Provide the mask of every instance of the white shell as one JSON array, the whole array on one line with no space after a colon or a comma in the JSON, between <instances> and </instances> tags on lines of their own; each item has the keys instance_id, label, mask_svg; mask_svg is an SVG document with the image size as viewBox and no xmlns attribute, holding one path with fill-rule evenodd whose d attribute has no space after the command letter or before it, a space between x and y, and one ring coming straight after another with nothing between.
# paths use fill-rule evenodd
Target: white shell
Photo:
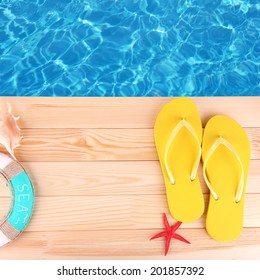
<instances>
[{"instance_id":1,"label":"white shell","mask_svg":"<svg viewBox=\"0 0 260 280\"><path fill-rule=\"evenodd\" d=\"M15 159L14 150L14 149L20 145L20 142L22 138L20 133L20 129L17 123L18 118L20 117L16 117L12 114L10 105L5 106L1 103L0 114L0 145L3 145L10 155Z\"/></svg>"}]
</instances>

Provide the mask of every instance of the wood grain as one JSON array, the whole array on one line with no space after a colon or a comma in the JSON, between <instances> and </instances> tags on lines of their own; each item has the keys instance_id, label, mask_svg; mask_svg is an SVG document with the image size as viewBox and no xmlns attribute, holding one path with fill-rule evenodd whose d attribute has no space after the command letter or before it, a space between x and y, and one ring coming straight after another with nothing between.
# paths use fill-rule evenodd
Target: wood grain
<instances>
[{"instance_id":1,"label":"wood grain","mask_svg":"<svg viewBox=\"0 0 260 280\"><path fill-rule=\"evenodd\" d=\"M157 229L162 227L162 212L168 213L168 209L165 195L145 195L111 196L102 194L99 196L91 196L41 197L36 199L34 214L31 221L26 231L57 231L61 230L73 232L79 230L114 230L123 229L127 230L140 229ZM245 205L245 214L244 227L260 227L260 194L247 194ZM205 227L205 216L191 223L184 223L182 228L201 228ZM0 212L3 209L8 209L9 200L6 198L1 198ZM208 195L204 195L207 209ZM170 219L172 223L175 221Z\"/></svg>"},{"instance_id":2,"label":"wood grain","mask_svg":"<svg viewBox=\"0 0 260 280\"><path fill-rule=\"evenodd\" d=\"M117 161L113 162L21 162L29 174L33 182L37 196L73 196L84 195L88 196L107 195L119 196L124 195L165 195L165 188L160 166L159 161L128 161L124 162ZM249 172L246 191L248 193L260 193L260 160L252 160ZM209 192L203 179L201 168L199 168L199 177L203 193ZM4 183L0 190L0 197L9 197L9 192Z\"/></svg>"},{"instance_id":3,"label":"wood grain","mask_svg":"<svg viewBox=\"0 0 260 280\"><path fill-rule=\"evenodd\" d=\"M204 127L209 118L217 114L223 114L232 117L244 127L249 137L251 145L251 163L246 191L244 227L243 234L235 241L222 243L212 240L205 230L205 215L195 222L182 224L179 233L192 242L191 246L175 240L167 257L163 257L164 240L149 241L150 237L163 229L162 212L167 213L170 223L176 222L169 215L163 179L156 152L153 134L154 123L159 110L172 98L78 98L2 97L0 102L9 102L15 115L20 115L23 139L21 145L16 152L17 159L22 163L30 176L35 187L36 201L32 220L24 233L13 243L0 249L0 259L224 259L260 259L260 97L197 97L193 98L200 112ZM10 200L8 190L1 180L0 185L0 217L7 211ZM203 180L200 167L199 174L207 210L208 190Z\"/></svg>"},{"instance_id":4,"label":"wood grain","mask_svg":"<svg viewBox=\"0 0 260 280\"><path fill-rule=\"evenodd\" d=\"M21 145L17 150L16 155L20 161L106 161L123 160L127 161L131 160L135 161L144 160L158 160L157 156L152 129L24 129L22 131L23 139ZM245 128L251 143L251 159L260 159L260 128Z\"/></svg>"},{"instance_id":5,"label":"wood grain","mask_svg":"<svg viewBox=\"0 0 260 280\"><path fill-rule=\"evenodd\" d=\"M0 101L10 103L15 114L22 116L20 123L22 127L27 128L153 128L156 117L161 108L173 98L153 97L111 98L89 97L77 98L61 97L57 98L49 97L1 97ZM232 117L244 127L259 127L260 117L259 109L260 107L260 97L254 97L220 97L192 97L200 112L203 124L213 115L222 114Z\"/></svg>"},{"instance_id":6,"label":"wood grain","mask_svg":"<svg viewBox=\"0 0 260 280\"><path fill-rule=\"evenodd\" d=\"M72 235L69 231L30 232L24 232L16 241L0 250L0 259L13 259L15 254L17 259L165 259L239 259L260 259L260 228L246 228L237 240L230 242L218 242L210 238L204 229L179 229L179 233L190 241L191 245L174 240L167 256L163 256L164 248L164 239L159 239L152 241L148 240L158 231L152 230L147 230L89 231L75 231Z\"/></svg>"}]
</instances>

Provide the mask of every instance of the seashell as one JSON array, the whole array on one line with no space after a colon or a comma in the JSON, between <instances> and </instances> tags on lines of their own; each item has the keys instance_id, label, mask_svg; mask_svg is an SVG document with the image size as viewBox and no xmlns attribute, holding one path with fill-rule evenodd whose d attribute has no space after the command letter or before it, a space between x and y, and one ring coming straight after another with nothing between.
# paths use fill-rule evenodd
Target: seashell
<instances>
[{"instance_id":1,"label":"seashell","mask_svg":"<svg viewBox=\"0 0 260 280\"><path fill-rule=\"evenodd\" d=\"M20 117L17 117L12 114L11 108L10 104L5 105L1 104L0 109L0 145L3 145L10 155L15 159L14 150L16 148L19 146L22 138L20 133L20 129L17 123L17 122Z\"/></svg>"}]
</instances>

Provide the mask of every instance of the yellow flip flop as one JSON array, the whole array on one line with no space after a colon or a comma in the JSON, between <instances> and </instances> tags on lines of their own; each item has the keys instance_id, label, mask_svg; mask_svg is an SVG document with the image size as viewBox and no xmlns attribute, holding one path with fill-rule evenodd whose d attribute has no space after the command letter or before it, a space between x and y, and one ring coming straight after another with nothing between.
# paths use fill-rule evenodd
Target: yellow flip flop
<instances>
[{"instance_id":1,"label":"yellow flip flop","mask_svg":"<svg viewBox=\"0 0 260 280\"><path fill-rule=\"evenodd\" d=\"M206 222L206 227L207 231L212 238L219 241L229 241L238 237L241 233L243 226L244 196L250 160L250 143L244 129L234 120L226 116L215 116L209 120L205 128L204 132L202 148L203 172L205 181L210 191L210 196Z\"/></svg>"},{"instance_id":2,"label":"yellow flip flop","mask_svg":"<svg viewBox=\"0 0 260 280\"><path fill-rule=\"evenodd\" d=\"M183 222L190 222L195 220L203 214L204 210L204 200L199 180L197 174L197 170L199 165L201 154L202 126L199 113L195 105L191 99L183 97L173 99L173 100L166 104L159 113L157 117L154 129L154 135L157 150L165 183L168 205L171 215L177 220Z\"/></svg>"}]
</instances>

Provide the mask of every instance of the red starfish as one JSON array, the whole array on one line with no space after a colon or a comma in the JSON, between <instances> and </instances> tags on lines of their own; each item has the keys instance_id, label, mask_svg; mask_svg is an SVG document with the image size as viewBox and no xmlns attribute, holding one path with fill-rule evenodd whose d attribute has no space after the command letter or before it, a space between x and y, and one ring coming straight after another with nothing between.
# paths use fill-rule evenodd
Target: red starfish
<instances>
[{"instance_id":1,"label":"red starfish","mask_svg":"<svg viewBox=\"0 0 260 280\"><path fill-rule=\"evenodd\" d=\"M165 251L165 257L167 254L170 246L171 238L174 238L186 243L190 244L190 242L185 239L181 236L175 233L175 231L179 228L182 223L183 222L179 222L179 221L176 223L171 227L170 226L165 213L163 213L163 219L165 227L165 231L159 233L154 236L149 240L151 240L162 237L164 237L166 238Z\"/></svg>"}]
</instances>

